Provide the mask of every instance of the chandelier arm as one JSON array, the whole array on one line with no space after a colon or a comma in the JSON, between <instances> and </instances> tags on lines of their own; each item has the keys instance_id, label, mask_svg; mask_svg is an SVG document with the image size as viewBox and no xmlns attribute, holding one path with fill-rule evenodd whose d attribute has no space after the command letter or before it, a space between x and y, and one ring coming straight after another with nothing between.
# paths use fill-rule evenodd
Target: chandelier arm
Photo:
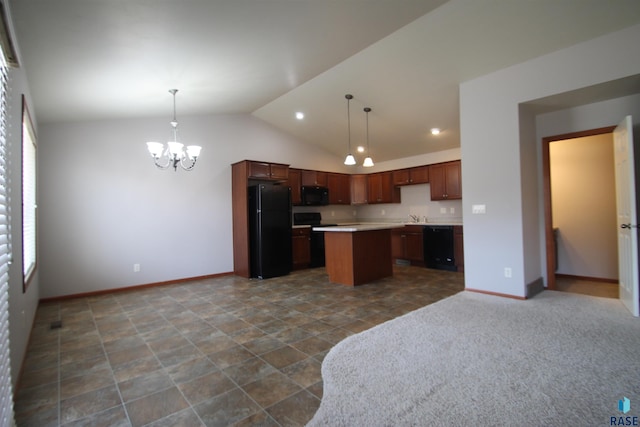
<instances>
[{"instance_id":1,"label":"chandelier arm","mask_svg":"<svg viewBox=\"0 0 640 427\"><path fill-rule=\"evenodd\" d=\"M161 164L157 161L159 160L155 160L155 166L162 170L167 169L171 164L171 162L168 158L166 164Z\"/></svg>"},{"instance_id":2,"label":"chandelier arm","mask_svg":"<svg viewBox=\"0 0 640 427\"><path fill-rule=\"evenodd\" d=\"M191 171L195 166L197 160L197 156L196 158L189 158L190 162L190 164L186 166L185 165L185 159L189 157L188 156L184 156L180 161L180 165L183 170L187 171Z\"/></svg>"},{"instance_id":3,"label":"chandelier arm","mask_svg":"<svg viewBox=\"0 0 640 427\"><path fill-rule=\"evenodd\" d=\"M155 158L154 156L154 162L156 166L160 169L167 169L171 164L171 158L168 147L167 147L160 156L161 157ZM160 160L164 158L166 158L166 163L161 163Z\"/></svg>"}]
</instances>

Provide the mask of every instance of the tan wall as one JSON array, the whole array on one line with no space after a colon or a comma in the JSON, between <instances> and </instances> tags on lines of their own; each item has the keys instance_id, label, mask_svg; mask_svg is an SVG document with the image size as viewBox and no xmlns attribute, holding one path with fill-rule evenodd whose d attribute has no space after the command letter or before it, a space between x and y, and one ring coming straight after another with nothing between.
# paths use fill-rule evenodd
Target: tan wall
<instances>
[{"instance_id":1,"label":"tan wall","mask_svg":"<svg viewBox=\"0 0 640 427\"><path fill-rule=\"evenodd\" d=\"M611 134L594 136L551 142L550 149L551 183L552 193L553 227L559 229L558 242L558 273L608 279L618 279L616 227L615 182L613 154L613 138Z\"/></svg>"}]
</instances>

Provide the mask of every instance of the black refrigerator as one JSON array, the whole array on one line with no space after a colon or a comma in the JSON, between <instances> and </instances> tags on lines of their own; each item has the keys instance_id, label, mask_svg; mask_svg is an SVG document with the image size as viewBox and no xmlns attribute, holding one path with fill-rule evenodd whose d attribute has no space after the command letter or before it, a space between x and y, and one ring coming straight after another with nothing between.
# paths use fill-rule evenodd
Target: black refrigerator
<instances>
[{"instance_id":1,"label":"black refrigerator","mask_svg":"<svg viewBox=\"0 0 640 427\"><path fill-rule=\"evenodd\" d=\"M291 191L289 186L262 184L248 187L248 193L250 244L250 255L251 277L263 279L285 275L291 272L292 266L292 236Z\"/></svg>"}]
</instances>

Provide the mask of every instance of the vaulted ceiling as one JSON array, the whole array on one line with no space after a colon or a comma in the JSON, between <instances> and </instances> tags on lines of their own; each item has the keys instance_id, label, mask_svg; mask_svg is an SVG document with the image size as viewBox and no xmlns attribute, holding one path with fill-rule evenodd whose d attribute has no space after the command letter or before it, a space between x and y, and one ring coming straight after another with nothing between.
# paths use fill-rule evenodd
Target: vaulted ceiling
<instances>
[{"instance_id":1,"label":"vaulted ceiling","mask_svg":"<svg viewBox=\"0 0 640 427\"><path fill-rule=\"evenodd\" d=\"M369 116L371 150L375 161L395 159L459 146L458 84L467 80L640 22L640 2L636 0L191 0L125 0L104 1L70 0L9 0L21 57L29 80L37 120L42 123L168 116L172 113L170 88L178 88L178 115L230 114L249 113L297 137L303 143L319 145L341 157L346 154L347 130L345 94L351 93L352 144L364 143L364 106L373 108ZM443 129L436 137L428 132L432 126ZM294 118L297 111L305 113L303 121Z\"/></svg>"}]
</instances>

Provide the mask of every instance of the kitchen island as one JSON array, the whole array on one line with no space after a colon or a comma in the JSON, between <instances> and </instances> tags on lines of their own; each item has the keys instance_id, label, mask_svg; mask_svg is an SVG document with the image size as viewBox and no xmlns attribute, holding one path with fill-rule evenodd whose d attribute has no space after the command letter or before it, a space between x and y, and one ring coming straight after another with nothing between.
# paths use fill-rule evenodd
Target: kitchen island
<instances>
[{"instance_id":1,"label":"kitchen island","mask_svg":"<svg viewBox=\"0 0 640 427\"><path fill-rule=\"evenodd\" d=\"M355 224L324 227L313 227L313 231L322 231L326 233L324 238L325 246L326 269L331 282L351 286L362 285L386 277L393 276L391 250L391 229L405 226L401 224Z\"/></svg>"}]
</instances>

